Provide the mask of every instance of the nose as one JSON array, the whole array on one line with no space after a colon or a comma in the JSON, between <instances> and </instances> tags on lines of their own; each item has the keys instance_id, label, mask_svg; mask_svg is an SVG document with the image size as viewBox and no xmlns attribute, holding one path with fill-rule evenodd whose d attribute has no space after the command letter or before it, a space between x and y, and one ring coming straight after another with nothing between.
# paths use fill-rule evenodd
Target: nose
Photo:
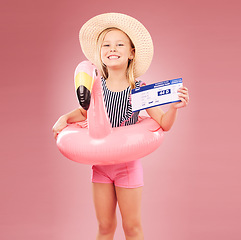
<instances>
[{"instance_id":1,"label":"nose","mask_svg":"<svg viewBox=\"0 0 241 240\"><path fill-rule=\"evenodd\" d=\"M115 46L111 46L110 52L116 52L116 50Z\"/></svg>"}]
</instances>

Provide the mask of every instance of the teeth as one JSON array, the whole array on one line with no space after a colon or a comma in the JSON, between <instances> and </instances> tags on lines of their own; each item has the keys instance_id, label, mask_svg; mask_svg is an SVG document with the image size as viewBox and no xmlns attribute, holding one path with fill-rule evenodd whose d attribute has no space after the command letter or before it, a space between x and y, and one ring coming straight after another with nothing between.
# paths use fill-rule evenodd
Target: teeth
<instances>
[{"instance_id":1,"label":"teeth","mask_svg":"<svg viewBox=\"0 0 241 240\"><path fill-rule=\"evenodd\" d=\"M116 56L111 56L107 58L111 59L118 59L120 57Z\"/></svg>"}]
</instances>

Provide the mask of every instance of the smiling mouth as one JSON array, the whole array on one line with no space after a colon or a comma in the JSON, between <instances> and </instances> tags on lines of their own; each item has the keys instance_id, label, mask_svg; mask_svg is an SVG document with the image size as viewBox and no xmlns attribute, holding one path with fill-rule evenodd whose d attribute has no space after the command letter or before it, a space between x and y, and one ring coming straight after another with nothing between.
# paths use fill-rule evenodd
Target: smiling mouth
<instances>
[{"instance_id":1,"label":"smiling mouth","mask_svg":"<svg viewBox=\"0 0 241 240\"><path fill-rule=\"evenodd\" d=\"M114 56L112 55L107 58L109 59L111 60L112 59L119 59L121 57L117 56Z\"/></svg>"}]
</instances>

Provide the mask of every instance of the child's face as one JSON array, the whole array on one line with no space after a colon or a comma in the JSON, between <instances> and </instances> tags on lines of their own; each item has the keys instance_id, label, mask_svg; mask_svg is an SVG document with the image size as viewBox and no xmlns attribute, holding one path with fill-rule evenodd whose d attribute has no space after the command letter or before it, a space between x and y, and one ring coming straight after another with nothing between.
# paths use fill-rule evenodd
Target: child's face
<instances>
[{"instance_id":1,"label":"child's face","mask_svg":"<svg viewBox=\"0 0 241 240\"><path fill-rule=\"evenodd\" d=\"M127 35L123 32L119 30L111 30L111 31L107 33L103 41L101 48L101 59L103 63L107 66L107 68L119 69L123 68L123 70L127 70L128 61L129 59L133 59L134 55L134 49L132 49L130 41Z\"/></svg>"}]
</instances>

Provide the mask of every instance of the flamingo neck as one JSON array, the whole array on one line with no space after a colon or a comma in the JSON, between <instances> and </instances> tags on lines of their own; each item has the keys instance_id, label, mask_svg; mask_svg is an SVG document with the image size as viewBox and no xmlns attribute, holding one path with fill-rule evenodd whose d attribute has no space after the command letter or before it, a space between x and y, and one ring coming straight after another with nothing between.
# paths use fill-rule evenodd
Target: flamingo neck
<instances>
[{"instance_id":1,"label":"flamingo neck","mask_svg":"<svg viewBox=\"0 0 241 240\"><path fill-rule=\"evenodd\" d=\"M90 107L88 112L88 116L89 134L92 138L98 139L103 138L110 134L112 130L108 116L106 110L104 103L101 82L100 75L99 73L93 85L91 97Z\"/></svg>"}]
</instances>

